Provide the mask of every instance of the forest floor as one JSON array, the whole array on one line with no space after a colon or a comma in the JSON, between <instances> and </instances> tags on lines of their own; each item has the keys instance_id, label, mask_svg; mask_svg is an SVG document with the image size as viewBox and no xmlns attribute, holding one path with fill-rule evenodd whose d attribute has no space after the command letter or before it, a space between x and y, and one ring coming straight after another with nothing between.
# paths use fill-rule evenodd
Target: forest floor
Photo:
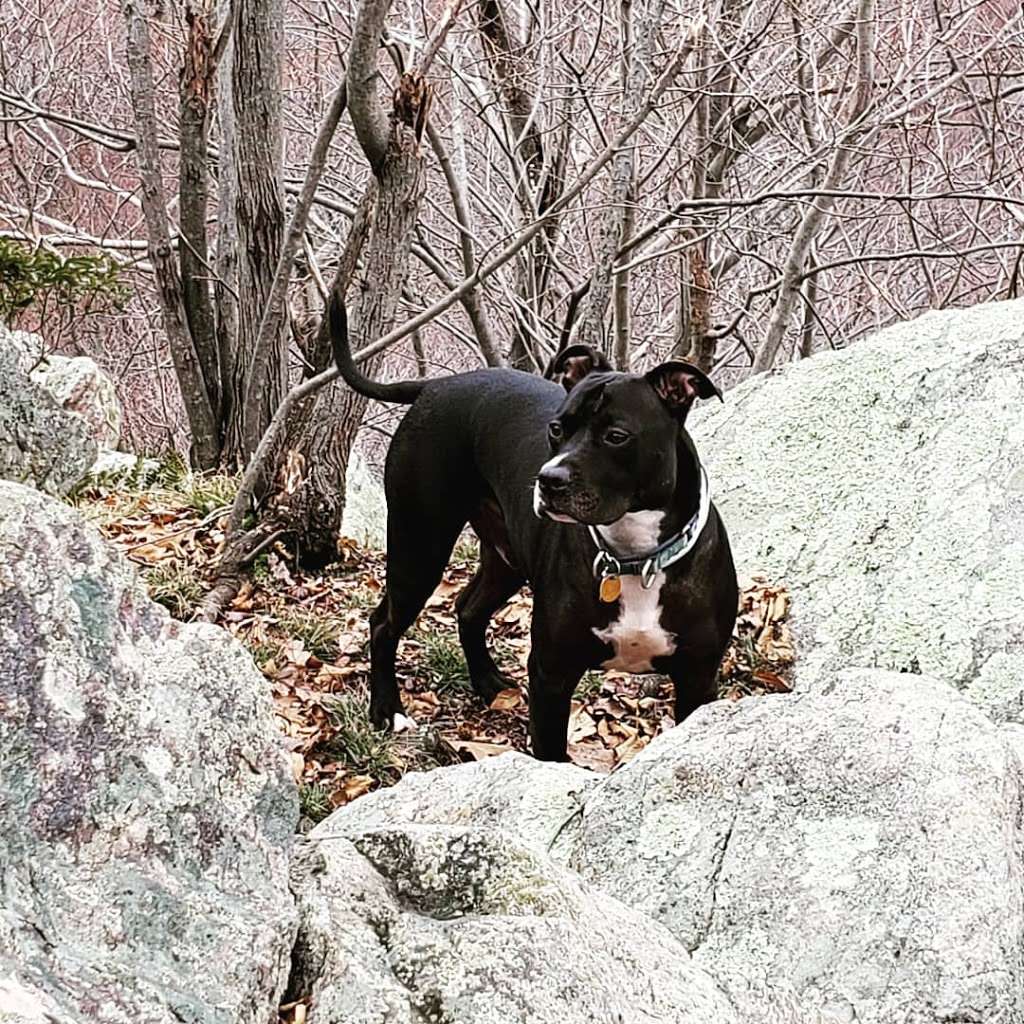
<instances>
[{"instance_id":1,"label":"forest floor","mask_svg":"<svg viewBox=\"0 0 1024 1024\"><path fill-rule=\"evenodd\" d=\"M457 546L441 584L400 646L398 668L406 709L421 728L391 736L373 730L366 716L368 671L367 618L383 590L385 554L345 543L338 563L319 575L297 572L283 547L259 558L252 576L222 617L221 624L249 648L257 665L269 681L279 727L285 735L301 797L304 828L369 790L396 783L405 772L478 759L509 750L526 750L527 722L526 669L532 600L526 590L515 597L492 621L491 643L497 662L515 683L485 708L470 688L456 630L453 600L475 570L476 542L469 533ZM222 537L221 527L235 482L221 476L131 493L115 492L80 495L78 505L124 555L139 566L150 593L178 618L187 619L207 587ZM578 687L572 707L569 752L574 763L605 773L630 759L658 733L672 726L671 685L665 677L588 672ZM719 693L724 699L789 690L788 676L794 658L785 592L762 577L744 581L736 630L720 672Z\"/></svg>"}]
</instances>

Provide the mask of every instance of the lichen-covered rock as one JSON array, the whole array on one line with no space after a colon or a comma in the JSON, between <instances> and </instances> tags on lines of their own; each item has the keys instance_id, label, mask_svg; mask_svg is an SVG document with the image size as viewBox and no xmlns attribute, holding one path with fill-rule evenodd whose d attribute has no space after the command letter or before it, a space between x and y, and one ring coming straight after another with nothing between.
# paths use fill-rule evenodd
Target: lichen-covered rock
<instances>
[{"instance_id":1,"label":"lichen-covered rock","mask_svg":"<svg viewBox=\"0 0 1024 1024\"><path fill-rule=\"evenodd\" d=\"M509 832L523 845L543 855L552 852L566 823L579 815L585 794L598 783L600 776L569 764L541 762L520 753L512 752L473 763L405 775L399 785L373 792L335 811L312 832L314 837L326 840L333 836L352 836L370 829L409 825L465 825Z\"/></svg>"},{"instance_id":2,"label":"lichen-covered rock","mask_svg":"<svg viewBox=\"0 0 1024 1024\"><path fill-rule=\"evenodd\" d=\"M382 482L373 473L363 455L357 450L352 450L346 474L346 492L341 533L367 547L380 548L385 545L387 511Z\"/></svg>"},{"instance_id":3,"label":"lichen-covered rock","mask_svg":"<svg viewBox=\"0 0 1024 1024\"><path fill-rule=\"evenodd\" d=\"M82 417L100 448L114 449L119 442L123 415L121 404L112 379L88 356L71 357L50 353L39 362L31 374L31 379L48 390L65 410L76 413Z\"/></svg>"},{"instance_id":4,"label":"lichen-covered rock","mask_svg":"<svg viewBox=\"0 0 1024 1024\"><path fill-rule=\"evenodd\" d=\"M499 831L441 826L409 826L404 828L373 830L343 838L313 838L294 880L302 921L294 962L293 993L312 997L312 1024L503 1024L592 1024L597 1021L630 1024L731 1024L737 1017L717 986L665 929L598 890L587 889L576 875Z\"/></svg>"},{"instance_id":5,"label":"lichen-covered rock","mask_svg":"<svg viewBox=\"0 0 1024 1024\"><path fill-rule=\"evenodd\" d=\"M792 596L800 652L796 684L803 689L847 666L873 666L934 675L963 689L999 719L1024 719L1024 615L1021 611L1024 538L1024 300L932 313L888 329L844 351L820 355L748 381L728 393L725 406L711 405L694 413L692 431L712 477L716 502L726 520L740 572L761 571L785 583Z\"/></svg>"},{"instance_id":6,"label":"lichen-covered rock","mask_svg":"<svg viewBox=\"0 0 1024 1024\"><path fill-rule=\"evenodd\" d=\"M64 496L83 478L96 457L97 445L85 421L75 413L65 411L49 391L31 380L21 366L20 350L4 327L0 329L0 478L28 483L56 496Z\"/></svg>"},{"instance_id":7,"label":"lichen-covered rock","mask_svg":"<svg viewBox=\"0 0 1024 1024\"><path fill-rule=\"evenodd\" d=\"M1022 833L1022 772L1016 726L999 727L947 685L918 676L860 669L810 693L711 704L657 740L588 795L581 818L573 823L571 864L587 879L665 925L725 989L747 1024L777 1019L779 1007L800 1007L796 1019L867 1024L1024 1021L1024 837Z\"/></svg>"},{"instance_id":8,"label":"lichen-covered rock","mask_svg":"<svg viewBox=\"0 0 1024 1024\"><path fill-rule=\"evenodd\" d=\"M0 482L0 937L1 991L19 995L22 1016L32 1021L31 1000L47 1000L46 1013L75 1024L267 1024L286 981L297 918L286 880L297 815L297 795L273 721L264 681L243 648L217 627L178 624L148 598L130 566L108 548L76 512L26 487Z\"/></svg>"},{"instance_id":9,"label":"lichen-covered rock","mask_svg":"<svg viewBox=\"0 0 1024 1024\"><path fill-rule=\"evenodd\" d=\"M100 448L115 448L120 438L123 410L113 381L91 358L83 356L71 357L48 351L43 338L30 332L11 331L0 324L0 344L14 349L20 369L52 395L61 407L82 417Z\"/></svg>"}]
</instances>

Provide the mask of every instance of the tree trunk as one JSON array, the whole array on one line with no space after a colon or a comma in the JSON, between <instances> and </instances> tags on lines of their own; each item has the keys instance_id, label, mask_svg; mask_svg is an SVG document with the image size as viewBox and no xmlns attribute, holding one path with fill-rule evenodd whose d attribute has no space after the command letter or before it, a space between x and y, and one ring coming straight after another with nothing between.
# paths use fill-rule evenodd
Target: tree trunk
<instances>
[{"instance_id":1,"label":"tree trunk","mask_svg":"<svg viewBox=\"0 0 1024 1024\"><path fill-rule=\"evenodd\" d=\"M149 250L170 350L192 435L192 463L199 468L206 469L216 466L219 456L218 431L203 371L186 319L181 280L172 245L161 171L150 42L146 16L134 0L125 0L123 7L127 28L127 57L130 73L131 94L136 126L138 168L140 177L143 211L147 227Z\"/></svg>"},{"instance_id":2,"label":"tree trunk","mask_svg":"<svg viewBox=\"0 0 1024 1024\"><path fill-rule=\"evenodd\" d=\"M196 11L189 7L185 11L188 35L179 92L180 130L179 210L181 241L178 253L185 311L190 331L203 372L207 392L214 416L219 418L221 379L210 281L211 277L206 221L208 209L208 135L214 80L213 40L208 12L204 9Z\"/></svg>"},{"instance_id":3,"label":"tree trunk","mask_svg":"<svg viewBox=\"0 0 1024 1024\"><path fill-rule=\"evenodd\" d=\"M238 402L229 385L237 378L235 366L237 356L239 247L236 220L237 197L239 192L239 176L233 153L236 130L231 77L222 74L221 86L216 93L216 104L219 150L217 169L217 225L215 271L213 289L215 329L221 378L219 421L222 443L227 432L227 425ZM222 58L223 66L229 69L235 64L233 32ZM232 8L230 0L221 0L221 20L231 16Z\"/></svg>"},{"instance_id":4,"label":"tree trunk","mask_svg":"<svg viewBox=\"0 0 1024 1024\"><path fill-rule=\"evenodd\" d=\"M421 200L425 191L424 161L411 131L403 129L392 134L393 142L383 162L370 234L351 309L351 336L354 344L365 343L383 335L394 322ZM338 380L324 389L296 447L304 459L305 473L300 489L289 498L290 519L303 560L310 565L322 565L337 558L337 542L344 508L346 476L351 449L368 401ZM372 377L383 362L383 352L367 361L360 369Z\"/></svg>"},{"instance_id":5,"label":"tree trunk","mask_svg":"<svg viewBox=\"0 0 1024 1024\"><path fill-rule=\"evenodd\" d=\"M713 366L717 340L711 335L711 320L713 293L713 279L709 269L706 250L709 241L705 240L688 249L686 263L690 277L688 290L689 296L688 336L685 340L686 345L684 358L709 374Z\"/></svg>"},{"instance_id":6,"label":"tree trunk","mask_svg":"<svg viewBox=\"0 0 1024 1024\"><path fill-rule=\"evenodd\" d=\"M606 205L599 218L594 246L594 267L590 280L590 288L582 302L574 339L613 355L605 323L613 289L613 267L624 236L630 194L634 190L636 170L635 147L631 145L622 148L614 158L609 194ZM641 106L651 78L651 57L654 40L662 20L665 0L621 0L622 48L622 83L621 122L626 122Z\"/></svg>"},{"instance_id":7,"label":"tree trunk","mask_svg":"<svg viewBox=\"0 0 1024 1024\"><path fill-rule=\"evenodd\" d=\"M237 188L234 193L234 225L237 232L237 323L226 381L226 424L225 463L245 464L255 447L246 445L246 437L260 437L287 389L287 318L283 318L268 348L267 370L250 403L245 401L246 380L280 255L284 229L284 210L282 180L283 160L281 106L283 46L283 0L238 0L237 26L232 39L231 84L233 123L230 158L237 174Z\"/></svg>"}]
</instances>

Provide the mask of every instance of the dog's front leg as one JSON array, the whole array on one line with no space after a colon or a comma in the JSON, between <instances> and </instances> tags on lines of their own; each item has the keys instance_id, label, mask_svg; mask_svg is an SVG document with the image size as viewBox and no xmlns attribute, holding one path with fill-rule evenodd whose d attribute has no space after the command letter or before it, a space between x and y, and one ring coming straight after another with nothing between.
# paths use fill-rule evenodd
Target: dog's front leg
<instances>
[{"instance_id":1,"label":"dog's front leg","mask_svg":"<svg viewBox=\"0 0 1024 1024\"><path fill-rule=\"evenodd\" d=\"M717 699L717 677L722 654L694 653L686 653L680 652L675 658L668 672L673 683L675 721L678 725L698 708Z\"/></svg>"},{"instance_id":2,"label":"dog's front leg","mask_svg":"<svg viewBox=\"0 0 1024 1024\"><path fill-rule=\"evenodd\" d=\"M539 760L554 761L568 761L567 746L567 736L572 694L583 673L583 668L577 669L549 663L538 657L536 645L531 652L528 665L529 675L529 707L530 733L533 756Z\"/></svg>"}]
</instances>

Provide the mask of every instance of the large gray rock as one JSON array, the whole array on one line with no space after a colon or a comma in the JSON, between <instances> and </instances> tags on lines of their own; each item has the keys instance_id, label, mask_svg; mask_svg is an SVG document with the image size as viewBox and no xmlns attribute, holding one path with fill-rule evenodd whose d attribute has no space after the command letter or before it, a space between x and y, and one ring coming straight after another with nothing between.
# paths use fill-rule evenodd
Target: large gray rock
<instances>
[{"instance_id":1,"label":"large gray rock","mask_svg":"<svg viewBox=\"0 0 1024 1024\"><path fill-rule=\"evenodd\" d=\"M288 887L288 867L298 813L296 789L276 733L265 682L242 647L217 627L179 624L148 599L130 566L104 544L76 512L27 487L0 482L0 1013L79 1024L265 1024L274 1016L288 971L297 915Z\"/></svg>"},{"instance_id":2,"label":"large gray rock","mask_svg":"<svg viewBox=\"0 0 1024 1024\"><path fill-rule=\"evenodd\" d=\"M30 378L48 390L65 410L76 413L82 417L100 448L114 449L120 440L123 412L113 381L90 357L73 357L51 354L38 363Z\"/></svg>"},{"instance_id":3,"label":"large gray rock","mask_svg":"<svg viewBox=\"0 0 1024 1024\"><path fill-rule=\"evenodd\" d=\"M342 535L353 539L365 547L378 548L385 547L387 512L382 481L375 475L362 453L354 449L351 454L346 474L346 497L341 528Z\"/></svg>"},{"instance_id":4,"label":"large gray rock","mask_svg":"<svg viewBox=\"0 0 1024 1024\"><path fill-rule=\"evenodd\" d=\"M935 675L965 690L999 719L1024 720L1024 615L1021 610L1024 539L1024 300L932 313L887 329L845 351L817 356L734 388L722 407L716 403L694 414L692 432L712 477L716 501L726 521L741 573L759 571L784 584L792 595L798 644L797 687L807 688L849 665L875 666Z\"/></svg>"},{"instance_id":5,"label":"large gray rock","mask_svg":"<svg viewBox=\"0 0 1024 1024\"><path fill-rule=\"evenodd\" d=\"M571 864L586 878L666 926L727 991L748 1024L774 1020L797 1007L795 1019L867 1024L1024 1021L1024 838L1022 830L1022 772L1015 727L1000 728L947 685L918 676L865 670L849 672L813 693L715 703L660 738L586 797L582 817L573 823Z\"/></svg>"},{"instance_id":6,"label":"large gray rock","mask_svg":"<svg viewBox=\"0 0 1024 1024\"><path fill-rule=\"evenodd\" d=\"M350 839L316 838L295 877L302 922L294 959L293 992L311 996L313 1024L509 1024L592 1024L596 1021L626 1024L731 1024L737 1017L718 988L664 928L601 892L586 888L576 875L498 830L445 826L410 826L353 833Z\"/></svg>"},{"instance_id":7,"label":"large gray rock","mask_svg":"<svg viewBox=\"0 0 1024 1024\"><path fill-rule=\"evenodd\" d=\"M63 496L82 480L97 456L97 444L84 420L75 413L66 411L45 388L31 380L21 365L21 350L7 330L0 325L0 478L28 483L56 496Z\"/></svg>"},{"instance_id":8,"label":"large gray rock","mask_svg":"<svg viewBox=\"0 0 1024 1024\"><path fill-rule=\"evenodd\" d=\"M71 357L47 351L46 343L39 335L22 331L10 331L0 325L0 342L11 346L17 351L20 368L53 396L61 407L82 417L100 448L113 449L119 442L123 416L123 410L113 381L91 358L83 356Z\"/></svg>"},{"instance_id":9,"label":"large gray rock","mask_svg":"<svg viewBox=\"0 0 1024 1024\"><path fill-rule=\"evenodd\" d=\"M510 833L522 844L541 854L550 853L567 825L579 815L586 794L598 784L601 776L569 764L539 762L523 754L514 752L472 763L405 775L400 785L375 791L339 809L312 831L312 836L322 841L338 836L355 836L368 829L409 825L438 825L469 826Z\"/></svg>"}]
</instances>

